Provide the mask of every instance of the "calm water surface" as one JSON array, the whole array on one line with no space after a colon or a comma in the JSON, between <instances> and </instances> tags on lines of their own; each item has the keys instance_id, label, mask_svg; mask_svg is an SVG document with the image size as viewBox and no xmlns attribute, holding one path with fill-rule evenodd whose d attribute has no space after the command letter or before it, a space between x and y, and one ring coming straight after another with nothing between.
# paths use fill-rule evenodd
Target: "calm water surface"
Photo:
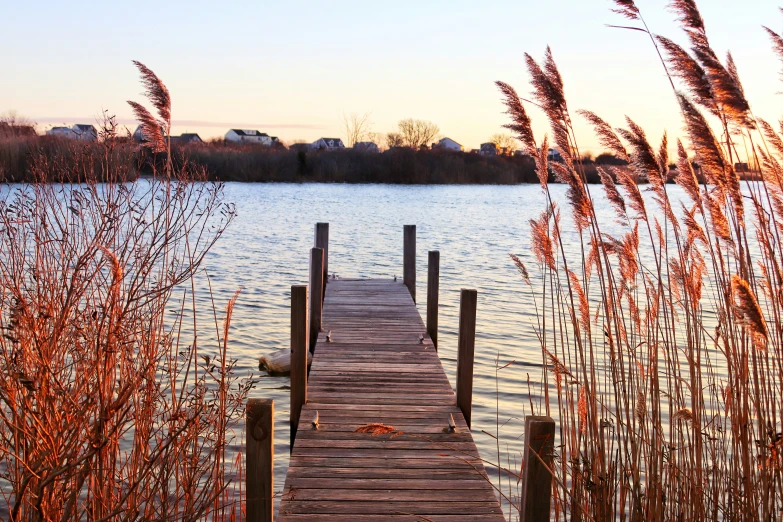
<instances>
[{"instance_id":1,"label":"calm water surface","mask_svg":"<svg viewBox=\"0 0 783 522\"><path fill-rule=\"evenodd\" d=\"M453 387L455 383L459 298L460 288L475 288L478 292L477 328L472 431L482 457L495 463L498 452L496 440L484 432L495 434L499 422L503 465L519 463L524 415L530 413L530 400L537 401L541 354L534 333L535 311L529 290L508 258L509 251L518 254L533 272L535 260L529 249L529 220L546 208L540 186L407 186L300 184L252 184L227 183L225 196L237 206L238 216L206 261L218 307L222 307L237 288L243 289L233 315L230 348L242 371L258 373L257 358L261 354L289 346L290 286L308 282L309 249L313 246L313 227L316 222L330 222L329 271L341 277L393 278L402 274L402 229L405 224L417 224L417 263L418 309L426 317L427 250L439 250L441 257L439 354ZM263 376L252 396L275 399L276 461L276 491L282 489L288 464L289 378ZM568 225L563 242L579 250L579 240ZM565 186L552 186L556 199L562 202L566 221ZM510 366L500 371L496 389L496 358L501 366L514 361ZM606 207L600 190L593 190L599 207ZM613 223L607 207L603 227Z\"/></svg>"}]
</instances>

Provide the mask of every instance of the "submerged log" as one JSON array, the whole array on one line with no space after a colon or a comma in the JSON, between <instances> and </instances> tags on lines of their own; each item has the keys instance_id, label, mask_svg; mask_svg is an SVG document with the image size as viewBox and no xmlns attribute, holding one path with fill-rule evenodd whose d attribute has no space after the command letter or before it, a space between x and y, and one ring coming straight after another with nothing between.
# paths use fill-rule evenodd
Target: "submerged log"
<instances>
[{"instance_id":1,"label":"submerged log","mask_svg":"<svg viewBox=\"0 0 783 522\"><path fill-rule=\"evenodd\" d=\"M290 374L291 366L291 351L287 347L259 357L259 371L265 371L269 374L275 376L286 375ZM307 357L308 369L312 362L312 355L308 350Z\"/></svg>"}]
</instances>

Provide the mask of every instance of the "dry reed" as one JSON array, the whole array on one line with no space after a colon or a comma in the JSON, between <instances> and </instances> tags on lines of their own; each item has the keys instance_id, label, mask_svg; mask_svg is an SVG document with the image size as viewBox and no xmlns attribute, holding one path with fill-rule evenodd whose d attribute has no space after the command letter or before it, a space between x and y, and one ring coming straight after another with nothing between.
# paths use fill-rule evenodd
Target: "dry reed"
<instances>
[{"instance_id":1,"label":"dry reed","mask_svg":"<svg viewBox=\"0 0 783 522\"><path fill-rule=\"evenodd\" d=\"M4 190L0 201L0 510L13 521L64 520L236 520L242 516L241 497L230 484L232 473L241 473L241 462L226 461L232 423L240 418L252 381L235 376L235 364L228 355L228 330L234 298L225 310L224 329L216 344L207 344L197 336L195 278L208 251L234 217L234 207L223 200L221 185L194 181L193 173L167 169L164 176L128 183L135 176L128 161L114 161L117 149L126 146L117 135L112 117L104 122L96 154L86 155L83 163L54 160L44 155L34 156L31 169L36 182ZM162 81L152 102L164 118L171 110ZM51 184L50 179L79 180L79 185ZM153 75L144 67L145 79Z\"/></svg>"},{"instance_id":2,"label":"dry reed","mask_svg":"<svg viewBox=\"0 0 783 522\"><path fill-rule=\"evenodd\" d=\"M783 141L773 128L752 114L731 55L722 63L709 44L704 22L694 0L674 0L671 5L691 45L689 52L666 38L651 34L634 0L615 0L616 11L637 25L625 28L646 33L660 55L681 109L689 145L677 142L677 179L688 206L670 197L667 137L655 148L642 128L629 119L617 130L592 112L580 112L593 127L600 142L619 157L630 160L628 168L599 171L608 201L624 233L616 238L607 235L596 210L601 203L591 195L579 164L571 161L580 155L561 79L548 48L542 65L526 56L536 104L544 112L565 162L553 169L556 176L569 184L568 200L578 232L569 236L582 245L574 251L565 247L557 206L549 191L546 156L537 154L537 167L548 206L532 223L531 246L540 272L535 278L515 255L513 261L532 287L538 316L536 334L541 344L543 363L540 414L552 414L558 421L553 490L555 520L779 520L783 509L783 278L781 269ZM508 125L531 153L548 148L546 137L537 145L525 105L511 86L498 82L513 123ZM733 165L743 154L748 162L761 167L761 181L742 185ZM783 57L783 37L767 28L777 53ZM650 179L649 199L639 189L637 179ZM702 186L693 167L694 159L701 166ZM737 140L747 145L738 151Z\"/></svg>"}]
</instances>

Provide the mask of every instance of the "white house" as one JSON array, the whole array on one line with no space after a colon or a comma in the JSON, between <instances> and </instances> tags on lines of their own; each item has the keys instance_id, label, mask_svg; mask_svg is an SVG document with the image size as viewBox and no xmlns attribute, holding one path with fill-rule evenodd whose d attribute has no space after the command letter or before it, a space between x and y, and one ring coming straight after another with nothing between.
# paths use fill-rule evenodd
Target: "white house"
<instances>
[{"instance_id":1,"label":"white house","mask_svg":"<svg viewBox=\"0 0 783 522\"><path fill-rule=\"evenodd\" d=\"M96 141L98 137L97 129L92 125L88 124L75 124L71 129L73 135L76 139L88 141Z\"/></svg>"},{"instance_id":2,"label":"white house","mask_svg":"<svg viewBox=\"0 0 783 522\"><path fill-rule=\"evenodd\" d=\"M97 141L98 135L96 128L92 125L88 124L76 124L71 127L61 127L63 126L54 127L46 131L46 135L68 138L90 141Z\"/></svg>"},{"instance_id":3,"label":"white house","mask_svg":"<svg viewBox=\"0 0 783 522\"><path fill-rule=\"evenodd\" d=\"M69 127L57 126L59 127L54 127L46 131L46 135L68 138L73 137L73 133Z\"/></svg>"},{"instance_id":4,"label":"white house","mask_svg":"<svg viewBox=\"0 0 783 522\"><path fill-rule=\"evenodd\" d=\"M439 149L459 152L464 150L462 145L451 139L447 137L440 139L435 145L434 143L432 149Z\"/></svg>"},{"instance_id":5,"label":"white house","mask_svg":"<svg viewBox=\"0 0 783 522\"><path fill-rule=\"evenodd\" d=\"M252 143L267 146L272 146L272 138L267 134L257 130L239 129L231 129L226 133L225 138L226 141L236 143Z\"/></svg>"},{"instance_id":6,"label":"white house","mask_svg":"<svg viewBox=\"0 0 783 522\"><path fill-rule=\"evenodd\" d=\"M379 153L380 150L377 144L373 142L358 142L354 144L354 150L365 152L375 153Z\"/></svg>"},{"instance_id":7,"label":"white house","mask_svg":"<svg viewBox=\"0 0 783 522\"><path fill-rule=\"evenodd\" d=\"M345 147L341 139L337 138L320 138L320 139L312 143L311 148L315 150L329 150L344 149Z\"/></svg>"},{"instance_id":8,"label":"white house","mask_svg":"<svg viewBox=\"0 0 783 522\"><path fill-rule=\"evenodd\" d=\"M479 155L488 156L497 156L498 152L497 146L493 143L484 143L480 145Z\"/></svg>"}]
</instances>

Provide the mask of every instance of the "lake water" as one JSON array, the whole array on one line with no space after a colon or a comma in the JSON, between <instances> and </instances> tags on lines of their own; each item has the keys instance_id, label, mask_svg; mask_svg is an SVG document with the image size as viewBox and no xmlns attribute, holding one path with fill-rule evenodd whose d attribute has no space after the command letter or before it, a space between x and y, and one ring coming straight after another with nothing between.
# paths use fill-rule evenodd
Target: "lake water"
<instances>
[{"instance_id":1,"label":"lake water","mask_svg":"<svg viewBox=\"0 0 783 522\"><path fill-rule=\"evenodd\" d=\"M439 355L453 387L455 382L459 300L460 288L476 288L478 301L472 432L483 459L497 461L497 441L484 432L495 433L499 421L503 465L519 463L524 415L530 414L530 401L539 399L528 394L528 375L535 395L541 375L541 352L534 333L535 311L531 295L508 256L509 251L518 254L534 274L535 259L529 248L529 220L546 208L539 185L503 186L407 186L303 184L252 184L228 183L225 188L226 198L236 204L238 215L206 261L218 307L222 307L237 288L243 288L232 319L230 352L239 362L239 370L258 373L257 358L261 354L289 346L290 285L308 283L309 250L313 245L313 227L316 222L330 223L329 271L341 277L391 278L402 275L403 229L404 224L417 224L417 265L418 309L426 317L427 251L439 249L441 258ZM274 398L276 414L275 481L278 492L283 487L288 461L289 378L264 376L252 396ZM593 191L604 232L612 233L613 218L598 186ZM564 224L569 222L564 186L551 186L554 197L563 207ZM573 226L565 226L564 242L569 248L580 249ZM496 391L496 358L501 366L514 360L513 364L499 372ZM671 187L673 199L679 194L679 187Z\"/></svg>"}]
</instances>

